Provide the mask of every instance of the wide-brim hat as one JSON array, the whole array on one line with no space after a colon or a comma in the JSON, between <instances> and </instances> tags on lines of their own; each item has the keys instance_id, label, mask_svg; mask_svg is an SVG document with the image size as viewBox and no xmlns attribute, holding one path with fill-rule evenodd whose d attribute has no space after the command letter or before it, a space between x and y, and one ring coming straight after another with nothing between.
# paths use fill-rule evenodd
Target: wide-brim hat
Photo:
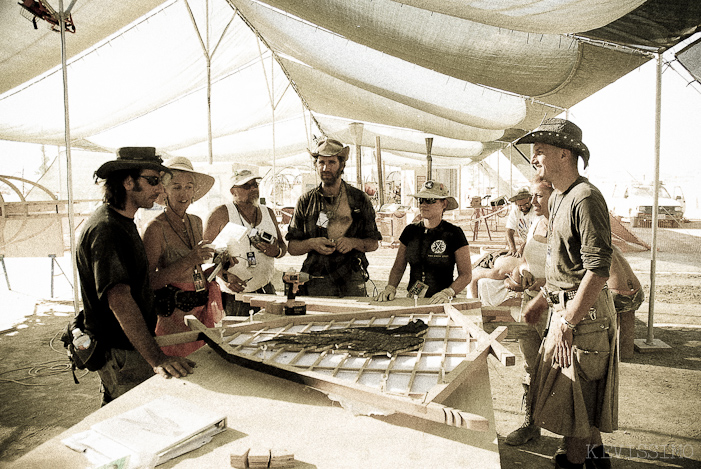
<instances>
[{"instance_id":1,"label":"wide-brim hat","mask_svg":"<svg viewBox=\"0 0 701 469\"><path fill-rule=\"evenodd\" d=\"M241 186L245 184L254 179L261 180L263 177L255 175L249 170L245 169L240 171L234 170L230 178L230 187L236 187Z\"/></svg>"},{"instance_id":2,"label":"wide-brim hat","mask_svg":"<svg viewBox=\"0 0 701 469\"><path fill-rule=\"evenodd\" d=\"M165 167L172 171L182 171L192 174L195 186L195 190L193 196L193 201L199 200L201 198L211 189L215 181L215 178L207 174L195 171L191 162L187 157L171 157L163 163Z\"/></svg>"},{"instance_id":3,"label":"wide-brim hat","mask_svg":"<svg viewBox=\"0 0 701 469\"><path fill-rule=\"evenodd\" d=\"M117 150L117 159L106 162L99 167L95 174L99 178L104 179L108 177L110 173L120 170L140 168L141 169L152 169L156 171L170 171L163 164L162 158L156 154L156 149L153 147L122 147Z\"/></svg>"},{"instance_id":4,"label":"wide-brim hat","mask_svg":"<svg viewBox=\"0 0 701 469\"><path fill-rule=\"evenodd\" d=\"M329 157L333 156L337 156L340 162L346 161L349 155L350 150L350 146L345 146L338 140L327 138L325 138L318 141L314 150L307 150L313 158L317 158L320 156L325 156Z\"/></svg>"},{"instance_id":5,"label":"wide-brim hat","mask_svg":"<svg viewBox=\"0 0 701 469\"><path fill-rule=\"evenodd\" d=\"M410 195L413 197L418 198L425 198L446 199L447 203L446 210L452 210L458 208L458 204L455 198L449 195L449 191L443 184L430 180L425 182L421 189L418 193Z\"/></svg>"},{"instance_id":6,"label":"wide-brim hat","mask_svg":"<svg viewBox=\"0 0 701 469\"><path fill-rule=\"evenodd\" d=\"M519 189L519 191L514 195L508 199L510 202L514 202L520 200L526 199L530 199L532 196L530 192L529 188L524 187L524 188Z\"/></svg>"},{"instance_id":7,"label":"wide-brim hat","mask_svg":"<svg viewBox=\"0 0 701 469\"><path fill-rule=\"evenodd\" d=\"M518 144L543 143L570 150L574 153L582 157L585 169L587 167L590 155L588 148L582 141L582 130L575 124L569 120L557 118L551 118L543 121L540 126L531 132L518 139L515 143Z\"/></svg>"}]
</instances>

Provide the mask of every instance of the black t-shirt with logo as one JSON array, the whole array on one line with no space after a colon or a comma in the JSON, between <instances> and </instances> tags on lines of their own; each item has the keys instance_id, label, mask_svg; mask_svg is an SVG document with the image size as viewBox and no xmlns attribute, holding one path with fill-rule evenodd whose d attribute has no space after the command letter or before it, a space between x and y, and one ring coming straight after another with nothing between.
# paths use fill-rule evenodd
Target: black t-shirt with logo
<instances>
[{"instance_id":1,"label":"black t-shirt with logo","mask_svg":"<svg viewBox=\"0 0 701 469\"><path fill-rule=\"evenodd\" d=\"M408 225L403 231L400 237L400 242L406 246L406 259L410 266L409 288L419 279L428 285L426 298L452 285L456 262L454 253L459 249L469 244L461 228L443 220L437 227L430 229L425 228L421 222Z\"/></svg>"}]
</instances>

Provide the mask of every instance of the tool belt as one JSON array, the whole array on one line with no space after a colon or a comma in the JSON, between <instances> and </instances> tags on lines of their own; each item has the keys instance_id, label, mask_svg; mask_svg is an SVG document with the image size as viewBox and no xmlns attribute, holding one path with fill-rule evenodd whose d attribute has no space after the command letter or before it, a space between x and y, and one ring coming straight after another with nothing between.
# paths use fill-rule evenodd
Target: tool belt
<instances>
[{"instance_id":1,"label":"tool belt","mask_svg":"<svg viewBox=\"0 0 701 469\"><path fill-rule=\"evenodd\" d=\"M191 310L195 307L202 306L206 304L208 300L209 293L207 289L199 292L195 291L185 291L171 285L166 286L154 292L155 300L155 306L157 314L164 317L170 317L176 308L182 311L187 312Z\"/></svg>"}]
</instances>

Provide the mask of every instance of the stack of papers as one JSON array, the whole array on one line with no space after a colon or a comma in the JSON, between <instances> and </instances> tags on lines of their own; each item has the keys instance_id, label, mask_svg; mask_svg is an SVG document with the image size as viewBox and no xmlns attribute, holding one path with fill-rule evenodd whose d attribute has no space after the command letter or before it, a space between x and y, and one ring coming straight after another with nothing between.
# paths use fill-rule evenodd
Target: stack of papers
<instances>
[{"instance_id":1,"label":"stack of papers","mask_svg":"<svg viewBox=\"0 0 701 469\"><path fill-rule=\"evenodd\" d=\"M90 430L74 435L62 442L71 448L84 453L93 464L106 464L121 460L133 461L121 467L139 467L133 462L154 459L157 466L173 458L202 446L210 441L214 435L226 429L226 416L201 407L187 400L166 395L146 404L93 425Z\"/></svg>"}]
</instances>

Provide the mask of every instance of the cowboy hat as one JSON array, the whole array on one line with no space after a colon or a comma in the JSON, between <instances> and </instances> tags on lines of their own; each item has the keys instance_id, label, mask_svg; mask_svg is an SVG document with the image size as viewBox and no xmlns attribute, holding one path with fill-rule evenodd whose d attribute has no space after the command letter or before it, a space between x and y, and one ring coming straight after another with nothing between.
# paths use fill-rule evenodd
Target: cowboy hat
<instances>
[{"instance_id":1,"label":"cowboy hat","mask_svg":"<svg viewBox=\"0 0 701 469\"><path fill-rule=\"evenodd\" d=\"M193 196L193 201L199 200L201 198L211 189L215 181L214 177L204 173L196 172L193 168L193 166L189 159L184 157L172 157L164 162L164 166L173 172L178 171L186 172L192 174L194 182L195 188ZM169 184L171 178L166 178L165 185Z\"/></svg>"},{"instance_id":2,"label":"cowboy hat","mask_svg":"<svg viewBox=\"0 0 701 469\"><path fill-rule=\"evenodd\" d=\"M349 155L350 150L350 146L345 146L338 140L327 138L325 138L318 141L314 150L308 150L311 156L316 159L320 156L325 156L329 157L333 156L337 156L340 162L346 161Z\"/></svg>"},{"instance_id":3,"label":"cowboy hat","mask_svg":"<svg viewBox=\"0 0 701 469\"><path fill-rule=\"evenodd\" d=\"M539 127L517 140L515 144L545 143L557 147L571 150L574 154L582 157L585 169L587 167L590 155L588 148L582 141L582 130L575 124L568 120L556 118L551 118L543 121Z\"/></svg>"},{"instance_id":4,"label":"cowboy hat","mask_svg":"<svg viewBox=\"0 0 701 469\"><path fill-rule=\"evenodd\" d=\"M156 155L156 149L153 147L122 147L117 150L117 159L105 162L94 173L97 178L104 179L108 177L113 171L138 168L145 169L152 169L156 171L170 171L162 163L161 157Z\"/></svg>"},{"instance_id":5,"label":"cowboy hat","mask_svg":"<svg viewBox=\"0 0 701 469\"><path fill-rule=\"evenodd\" d=\"M526 187L520 189L519 190L516 194L509 198L509 202L515 202L519 200L528 199L530 199L532 195L531 196L530 190Z\"/></svg>"},{"instance_id":6,"label":"cowboy hat","mask_svg":"<svg viewBox=\"0 0 701 469\"><path fill-rule=\"evenodd\" d=\"M452 210L458 208L458 204L455 198L449 195L448 189L441 183L430 180L425 182L421 189L418 193L410 195L415 198L438 199L446 199L447 203L446 210Z\"/></svg>"},{"instance_id":7,"label":"cowboy hat","mask_svg":"<svg viewBox=\"0 0 701 469\"><path fill-rule=\"evenodd\" d=\"M245 169L240 171L234 170L230 178L230 187L236 187L241 186L245 184L254 179L261 180L262 177L255 175L248 169Z\"/></svg>"}]
</instances>

